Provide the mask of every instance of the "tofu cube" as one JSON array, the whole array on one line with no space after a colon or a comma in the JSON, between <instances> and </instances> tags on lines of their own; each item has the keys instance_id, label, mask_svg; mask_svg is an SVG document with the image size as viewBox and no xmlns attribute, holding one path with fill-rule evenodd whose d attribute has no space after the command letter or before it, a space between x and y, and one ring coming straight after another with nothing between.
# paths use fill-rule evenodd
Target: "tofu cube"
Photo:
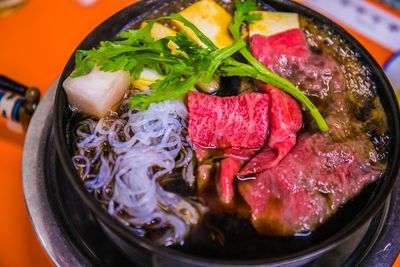
<instances>
[{"instance_id":1,"label":"tofu cube","mask_svg":"<svg viewBox=\"0 0 400 267\"><path fill-rule=\"evenodd\" d=\"M151 37L157 40L167 37L176 35L176 31L160 23L155 22L151 30ZM141 27L144 27L147 23L145 22L143 23L142 23Z\"/></svg>"},{"instance_id":2,"label":"tofu cube","mask_svg":"<svg viewBox=\"0 0 400 267\"><path fill-rule=\"evenodd\" d=\"M233 17L222 7L212 0L202 0L195 3L180 12L181 15L192 23L201 31L208 37L212 40L217 47L222 48L228 46L233 43L233 39L230 34L228 27ZM173 21L174 25L175 25L181 30L185 31L189 37L196 41L197 43L202 44L193 31L186 27L181 22L177 21Z\"/></svg>"},{"instance_id":3,"label":"tofu cube","mask_svg":"<svg viewBox=\"0 0 400 267\"><path fill-rule=\"evenodd\" d=\"M155 40L158 40L167 37L174 36L176 35L176 31L160 23L156 23L158 22L154 23L150 33L152 38ZM170 51L174 54L180 53L177 50L177 45L171 41L168 43L168 47L172 50ZM144 21L141 25L141 27L144 27L147 23L145 22Z\"/></svg>"},{"instance_id":4,"label":"tofu cube","mask_svg":"<svg viewBox=\"0 0 400 267\"><path fill-rule=\"evenodd\" d=\"M100 118L108 114L108 112L117 106L122 100L130 85L130 76L127 71L106 72L96 69L95 69L87 75L74 78L69 77L63 82L63 86L67 95L69 103L79 111L86 114Z\"/></svg>"},{"instance_id":5,"label":"tofu cube","mask_svg":"<svg viewBox=\"0 0 400 267\"><path fill-rule=\"evenodd\" d=\"M299 19L297 13L278 12L258 11L254 11L251 13L256 13L261 14L261 19L250 24L249 25L249 31L250 37L256 34L260 34L265 36L269 36L291 29L295 28L299 28Z\"/></svg>"}]
</instances>

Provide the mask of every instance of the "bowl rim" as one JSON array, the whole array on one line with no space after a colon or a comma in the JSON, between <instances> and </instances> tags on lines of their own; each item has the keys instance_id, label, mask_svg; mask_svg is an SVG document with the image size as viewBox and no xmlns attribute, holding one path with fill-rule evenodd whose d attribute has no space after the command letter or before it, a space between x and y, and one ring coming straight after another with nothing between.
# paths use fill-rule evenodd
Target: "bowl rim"
<instances>
[{"instance_id":1,"label":"bowl rim","mask_svg":"<svg viewBox=\"0 0 400 267\"><path fill-rule=\"evenodd\" d=\"M346 241L355 231L369 220L383 205L400 173L400 150L395 148L400 147L400 115L399 108L394 91L387 77L381 67L365 48L353 37L340 26L326 17L311 9L298 3L285 0L262 0L262 2L276 6L280 9L297 9L298 13L305 14L318 22L326 25L337 34L343 37L349 45L355 49L373 74L374 80L379 80L383 87L378 89L378 94L385 110L391 135L391 147L389 152L392 157L382 177L376 194L360 215L352 219L346 227L328 237L327 239L315 245L294 253L271 259L243 260L226 260L196 256L165 247L156 245L150 241L135 235L125 226L115 218L109 215L105 209L95 201L91 194L87 191L73 166L65 134L64 114L67 103L65 93L62 86L62 82L69 74L73 65L75 50L69 59L62 73L57 89L54 104L54 117L53 121L56 150L62 166L69 180L83 201L98 218L119 237L129 244L139 249L150 252L163 257L176 259L189 264L203 263L210 266L233 265L246 265L251 266L263 264L287 264L312 258L322 254ZM119 18L140 9L154 8L158 1L154 0L143 0L130 5L111 16L98 26L83 39L77 49L83 46L89 39L94 37L106 29ZM128 25L131 21L127 20L124 25ZM123 30L120 26L116 32ZM101 40L95 40L96 44Z\"/></svg>"}]
</instances>

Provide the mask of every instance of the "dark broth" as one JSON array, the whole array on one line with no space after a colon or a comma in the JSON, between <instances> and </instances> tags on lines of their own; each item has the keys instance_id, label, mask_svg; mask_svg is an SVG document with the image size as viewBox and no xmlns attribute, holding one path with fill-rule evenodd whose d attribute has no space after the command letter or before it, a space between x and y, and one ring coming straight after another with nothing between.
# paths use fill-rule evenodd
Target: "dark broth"
<instances>
[{"instance_id":1,"label":"dark broth","mask_svg":"<svg viewBox=\"0 0 400 267\"><path fill-rule=\"evenodd\" d=\"M373 80L371 71L359 60L360 55L349 46L343 38L333 33L328 26L317 24L311 18L300 17L300 24L305 34L311 49L319 53L323 53L332 58L338 63L345 77L346 87L345 97L349 108L349 113L351 121L351 126L353 129L351 138L356 139L362 135L361 138L369 137L377 152L376 157L373 161L384 163L388 154L389 135L387 121L383 108L377 93L377 87Z\"/></svg>"},{"instance_id":2,"label":"dark broth","mask_svg":"<svg viewBox=\"0 0 400 267\"><path fill-rule=\"evenodd\" d=\"M303 248L322 241L330 233L337 232L343 225L342 217L354 216L354 210L361 210L360 201L350 201L325 223L314 232L292 237L272 237L259 235L255 230L246 216L238 216L226 209L218 214L205 213L199 225L195 227L182 245L175 245L170 247L190 254L225 259L257 259L283 255L299 251ZM310 46L315 53L327 55L338 62L346 80L346 101L348 105L351 125L351 133L347 138L365 140L366 145L370 145L373 152L376 148L375 158L371 158L372 164L384 165L388 151L388 131L386 118L381 104L377 94L370 70L359 61L359 56L340 36L336 35L326 26L317 24L311 19L301 17L301 25ZM161 179L161 183L165 189L207 204L212 200L216 200L218 194L215 188L218 171L219 160L214 161L212 180L208 189L208 193L199 198L197 194L197 189L189 187L180 177L180 168ZM247 92L255 90L251 80L242 80L235 78L222 80L222 91L218 94L222 96L236 95L240 92ZM149 18L153 18L179 11L197 1L187 0L180 0L178 5L173 6L167 3L154 12ZM304 111L305 120L302 132L316 131L315 125ZM373 186L369 185L356 198L364 198L373 193ZM321 111L328 112L328 107L326 102L314 99ZM232 3L221 1L216 1L230 12L233 10ZM76 114L71 122L71 126L83 119L80 115ZM151 238L159 233L153 232L148 232L142 236ZM127 28L138 27L139 23L127 24ZM238 192L236 192L237 202L243 205ZM260 9L269 9L269 6L260 5ZM99 167L95 165L90 168L95 169ZM108 203L102 203L105 207Z\"/></svg>"},{"instance_id":3,"label":"dark broth","mask_svg":"<svg viewBox=\"0 0 400 267\"><path fill-rule=\"evenodd\" d=\"M302 233L292 237L278 237L262 236L257 233L248 219L241 216L231 215L228 210L219 215L209 213L204 216L202 222L190 235L183 246L175 246L173 247L184 252L202 256L229 259L252 259L274 257L298 251L307 246L323 240L327 232L338 231L341 224L341 217L352 216L354 211L362 208L357 202L351 200L326 222L313 232ZM348 138L353 139L363 138L367 146L372 142L375 149L371 148L372 156L371 161L375 164L384 165L388 151L389 137L386 117L377 94L377 88L373 81L370 70L359 60L359 55L347 44L343 38L333 33L328 26L316 24L312 19L300 17L300 23L309 44L314 53L323 54L333 58L339 65L345 77L346 85L345 97L349 108L349 114L352 128L354 128ZM218 95L227 96L256 90L253 85L251 80L240 80L233 78L222 82L227 86ZM310 131L317 131L311 118L304 112L306 119L304 125L303 132ZM215 186L207 189L208 202L218 201ZM361 198L373 193L373 185L369 185L355 198ZM326 103L314 99L320 110L326 109ZM218 165L214 169L212 185L216 184ZM236 192L236 197L240 194Z\"/></svg>"}]
</instances>

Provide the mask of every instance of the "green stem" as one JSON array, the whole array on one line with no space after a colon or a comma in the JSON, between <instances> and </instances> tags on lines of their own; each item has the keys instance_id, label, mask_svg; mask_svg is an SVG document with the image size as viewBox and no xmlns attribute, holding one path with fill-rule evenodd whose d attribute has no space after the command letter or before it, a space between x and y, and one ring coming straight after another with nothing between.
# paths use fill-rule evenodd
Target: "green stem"
<instances>
[{"instance_id":1,"label":"green stem","mask_svg":"<svg viewBox=\"0 0 400 267\"><path fill-rule=\"evenodd\" d=\"M160 20L170 19L178 21L183 23L184 25L192 30L202 43L203 43L209 48L212 50L217 50L218 48L206 35L199 30L196 26L179 14L171 14L173 15L163 17L156 19L157 21Z\"/></svg>"},{"instance_id":2,"label":"green stem","mask_svg":"<svg viewBox=\"0 0 400 267\"><path fill-rule=\"evenodd\" d=\"M235 53L241 49L246 46L246 44L244 40L240 40L225 48L219 49L212 52L211 53L213 59L212 60L209 67L208 68L208 74L204 81L205 83L209 83L213 80L215 72L223 60L224 60L230 57Z\"/></svg>"},{"instance_id":3,"label":"green stem","mask_svg":"<svg viewBox=\"0 0 400 267\"><path fill-rule=\"evenodd\" d=\"M321 131L325 132L329 131L329 128L320 112L319 111L308 97L303 94L298 88L283 78L279 77L275 77L272 79L265 74L261 74L257 79L264 82L268 83L284 91L289 94L295 98L307 108L312 116L316 122L318 126Z\"/></svg>"},{"instance_id":4,"label":"green stem","mask_svg":"<svg viewBox=\"0 0 400 267\"><path fill-rule=\"evenodd\" d=\"M285 79L271 73L272 72L260 73L255 67L232 60L228 60L230 61L226 61L227 65L221 66L220 70L222 76L244 76L253 78L272 85L286 92L292 96L305 106L310 112L310 113L316 122L320 130L324 132L329 131L329 128L324 119L318 110L308 97L303 94L298 88Z\"/></svg>"}]
</instances>

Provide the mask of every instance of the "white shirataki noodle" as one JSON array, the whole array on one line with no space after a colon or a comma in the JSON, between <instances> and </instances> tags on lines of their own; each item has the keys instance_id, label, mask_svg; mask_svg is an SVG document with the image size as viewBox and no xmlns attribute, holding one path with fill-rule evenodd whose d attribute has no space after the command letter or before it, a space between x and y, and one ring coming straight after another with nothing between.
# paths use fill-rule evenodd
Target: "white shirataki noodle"
<instances>
[{"instance_id":1,"label":"white shirataki noodle","mask_svg":"<svg viewBox=\"0 0 400 267\"><path fill-rule=\"evenodd\" d=\"M158 182L159 178L169 173L176 168L183 168L182 176L186 182L192 185L194 181L191 143L186 134L187 129L186 125L187 113L186 106L179 100L169 100L159 103L153 103L146 111L128 110L120 116L116 113L109 117L101 119L97 122L91 119L87 119L80 123L75 131L79 154L73 156L73 161L77 169L81 174L87 188L93 191L97 199L108 207L108 212L125 223L136 226L144 226L154 229L162 228L168 230L156 241L163 245L182 243L191 226L197 224L199 220L199 213L201 208L198 204L188 200L174 193L165 191ZM90 165L99 162L98 173L90 174ZM104 147L105 143L112 152L104 153ZM143 234L143 229L138 229L137 234Z\"/></svg>"}]
</instances>

